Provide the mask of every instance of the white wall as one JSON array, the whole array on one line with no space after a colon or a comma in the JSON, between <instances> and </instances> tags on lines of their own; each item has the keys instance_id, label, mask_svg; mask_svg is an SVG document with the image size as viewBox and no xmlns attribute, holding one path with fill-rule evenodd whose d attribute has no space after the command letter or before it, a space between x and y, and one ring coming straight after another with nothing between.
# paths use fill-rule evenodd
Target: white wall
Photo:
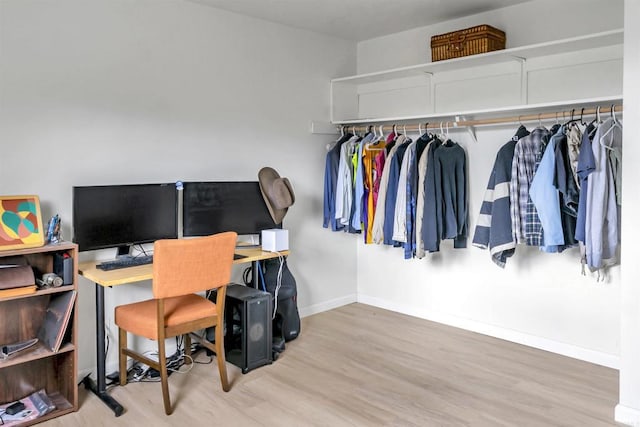
<instances>
[{"instance_id":1,"label":"white wall","mask_svg":"<svg viewBox=\"0 0 640 427\"><path fill-rule=\"evenodd\" d=\"M565 0L561 1L547 0L536 0L492 11L418 28L364 41L358 44L358 74L431 62L431 36L483 24L491 25L506 32L506 44L508 48L604 31L616 28L622 28L623 24L622 10L623 0Z\"/></svg>"},{"instance_id":2,"label":"white wall","mask_svg":"<svg viewBox=\"0 0 640 427\"><path fill-rule=\"evenodd\" d=\"M268 164L291 180L297 200L284 221L290 232L290 267L297 280L300 311L307 314L356 300L356 242L339 234L328 239L322 225L322 191L326 137L308 133L310 120L328 120L329 79L355 72L356 44L245 17L183 0L1 0L0 5L0 139L4 153L0 158L0 194L39 194L45 218L60 212L65 238L71 238L71 190L74 185L162 182L181 180L257 180L258 169ZM80 324L79 370L93 369L95 362L94 286L81 278L79 306ZM108 321L115 305L151 296L149 282L106 290ZM111 324L108 368L116 365L117 330ZM112 257L114 253L100 253L92 255Z\"/></svg>"},{"instance_id":3,"label":"white wall","mask_svg":"<svg viewBox=\"0 0 640 427\"><path fill-rule=\"evenodd\" d=\"M608 366L617 366L620 349L620 266L610 269L605 282L597 283L595 275L582 276L578 250L574 249L561 254L545 254L520 245L504 271L493 264L487 252L471 246L471 239L486 185L497 151L513 134L517 126L480 128L477 134L478 143L474 143L463 130L452 133L452 137L465 147L469 164L470 224L469 248L454 251L450 241L443 244L440 253L428 255L424 260L404 260L400 250L384 246L358 244L358 300L364 302L568 355ZM358 69L359 73L425 62L429 39L432 35L483 23L487 23L506 30L509 47L623 27L622 2L588 1L555 2L539 0L479 15L366 41L358 44ZM584 97L590 97L586 87Z\"/></svg>"},{"instance_id":4,"label":"white wall","mask_svg":"<svg viewBox=\"0 0 640 427\"><path fill-rule=\"evenodd\" d=\"M637 190L637 184L640 177L640 172L635 165L640 157L640 146L637 142L637 137L632 126L625 126L624 131L623 200L622 220L624 252L622 254L621 279L621 339L620 362L620 404L616 407L615 420L636 426L640 425L640 366L638 362L640 355L640 289L637 282L640 275L640 264L637 259L638 253L636 242L640 239L640 229L637 225L637 219L640 215L640 194ZM637 123L640 119L640 85L637 77L640 71L640 29L637 25L637 19L640 14L640 2L633 0L625 0L624 89L625 102L624 111L626 123Z\"/></svg>"}]
</instances>

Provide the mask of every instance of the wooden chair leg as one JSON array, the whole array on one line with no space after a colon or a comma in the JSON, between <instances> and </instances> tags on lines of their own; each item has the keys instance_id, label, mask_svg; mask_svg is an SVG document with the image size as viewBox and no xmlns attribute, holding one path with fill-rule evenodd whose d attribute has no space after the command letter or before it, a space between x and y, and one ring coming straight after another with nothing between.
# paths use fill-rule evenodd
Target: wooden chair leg
<instances>
[{"instance_id":1,"label":"wooden chair leg","mask_svg":"<svg viewBox=\"0 0 640 427\"><path fill-rule=\"evenodd\" d=\"M191 350L191 343L192 345L191 337L189 333L188 333L184 335L184 349L185 355L184 362L187 366L188 365L192 363Z\"/></svg>"},{"instance_id":2,"label":"wooden chair leg","mask_svg":"<svg viewBox=\"0 0 640 427\"><path fill-rule=\"evenodd\" d=\"M164 339L158 341L158 353L160 372L161 382L163 397L165 412L169 416L172 412L172 411L168 386L168 376L166 363L165 344Z\"/></svg>"},{"instance_id":3,"label":"wooden chair leg","mask_svg":"<svg viewBox=\"0 0 640 427\"><path fill-rule=\"evenodd\" d=\"M119 381L121 386L127 385L127 356L123 353L123 349L127 348L127 331L119 327L119 346L118 350L119 358Z\"/></svg>"},{"instance_id":4,"label":"wooden chair leg","mask_svg":"<svg viewBox=\"0 0 640 427\"><path fill-rule=\"evenodd\" d=\"M223 390L227 393L230 389L227 374L224 345L223 329L224 329L223 325L219 323L215 328L215 348L216 356L220 378Z\"/></svg>"}]
</instances>

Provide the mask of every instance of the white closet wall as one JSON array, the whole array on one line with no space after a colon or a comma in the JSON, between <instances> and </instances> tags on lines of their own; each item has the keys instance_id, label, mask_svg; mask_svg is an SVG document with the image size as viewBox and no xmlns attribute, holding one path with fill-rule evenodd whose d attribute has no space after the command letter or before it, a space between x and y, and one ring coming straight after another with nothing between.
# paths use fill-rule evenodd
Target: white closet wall
<instances>
[{"instance_id":1,"label":"white closet wall","mask_svg":"<svg viewBox=\"0 0 640 427\"><path fill-rule=\"evenodd\" d=\"M358 238L358 300L363 302L449 324L610 366L617 366L620 349L620 267L610 269L605 282L597 283L594 274L582 276L577 248L557 255L541 253L536 249L520 246L503 271L493 264L487 252L471 246L471 239L486 185L497 151L513 134L518 125L478 128L476 144L464 130L451 131L451 136L466 148L469 167L469 202L470 234L467 249L454 250L450 241L442 243L440 253L427 255L425 259L404 260L401 250L387 246L365 245ZM622 2L598 1L579 1L555 2L539 0L483 14L366 41L358 44L358 73L364 73L428 62L430 36L479 24L488 24L506 30L508 48L623 28ZM540 59L529 79L529 96L534 102L564 99L588 98L606 93L622 93L621 77L622 67L621 53L586 52L591 79L585 79L578 69L561 73L546 73L543 61L561 61L558 57ZM438 103L449 103L440 111L472 110L480 107L482 100L477 94L485 91L487 107L515 105L517 96L504 88L518 84L507 77L491 77L491 69L479 92L465 97L464 85L443 85ZM443 72L442 82L460 77ZM389 104L374 102L370 108L389 108ZM603 66L595 63L604 57L612 61ZM611 70L612 79L607 79L600 74ZM584 85L584 96L575 91ZM409 94L411 84L402 89Z\"/></svg>"},{"instance_id":2,"label":"white closet wall","mask_svg":"<svg viewBox=\"0 0 640 427\"><path fill-rule=\"evenodd\" d=\"M624 250L622 254L621 319L620 382L620 402L615 411L615 420L636 426L640 425L640 350L640 290L639 282L640 274L640 264L638 260L638 249L636 243L640 238L640 228L636 222L640 215L640 192L636 189L640 178L640 169L635 166L640 159L640 144L636 144L637 134L632 126L625 126L624 131L623 197L622 220ZM640 14L640 3L635 0L625 0L625 72L624 79L625 117L626 123L637 123L640 119L640 83L637 77L640 72L640 28L637 24L637 19Z\"/></svg>"}]
</instances>

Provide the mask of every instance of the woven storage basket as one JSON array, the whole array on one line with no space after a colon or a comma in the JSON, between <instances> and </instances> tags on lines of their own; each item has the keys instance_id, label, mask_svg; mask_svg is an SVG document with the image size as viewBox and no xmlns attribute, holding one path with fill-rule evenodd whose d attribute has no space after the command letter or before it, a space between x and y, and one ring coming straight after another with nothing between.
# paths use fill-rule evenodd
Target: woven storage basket
<instances>
[{"instance_id":1,"label":"woven storage basket","mask_svg":"<svg viewBox=\"0 0 640 427\"><path fill-rule=\"evenodd\" d=\"M432 61L437 61L455 58L498 50L505 48L506 40L506 36L504 32L488 25L481 25L431 37Z\"/></svg>"}]
</instances>

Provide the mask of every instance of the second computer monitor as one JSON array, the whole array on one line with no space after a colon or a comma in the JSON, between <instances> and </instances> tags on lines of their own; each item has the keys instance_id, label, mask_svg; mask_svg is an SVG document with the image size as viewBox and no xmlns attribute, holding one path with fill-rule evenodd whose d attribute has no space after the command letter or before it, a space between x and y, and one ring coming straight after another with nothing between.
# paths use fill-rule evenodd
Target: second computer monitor
<instances>
[{"instance_id":1,"label":"second computer monitor","mask_svg":"<svg viewBox=\"0 0 640 427\"><path fill-rule=\"evenodd\" d=\"M220 181L218 182L185 182L183 194L183 233L184 237L209 235L227 231L234 231L240 235L259 235L261 231L267 229L278 228L271 217L263 198L257 181L246 181L242 182L228 181Z\"/></svg>"}]
</instances>

